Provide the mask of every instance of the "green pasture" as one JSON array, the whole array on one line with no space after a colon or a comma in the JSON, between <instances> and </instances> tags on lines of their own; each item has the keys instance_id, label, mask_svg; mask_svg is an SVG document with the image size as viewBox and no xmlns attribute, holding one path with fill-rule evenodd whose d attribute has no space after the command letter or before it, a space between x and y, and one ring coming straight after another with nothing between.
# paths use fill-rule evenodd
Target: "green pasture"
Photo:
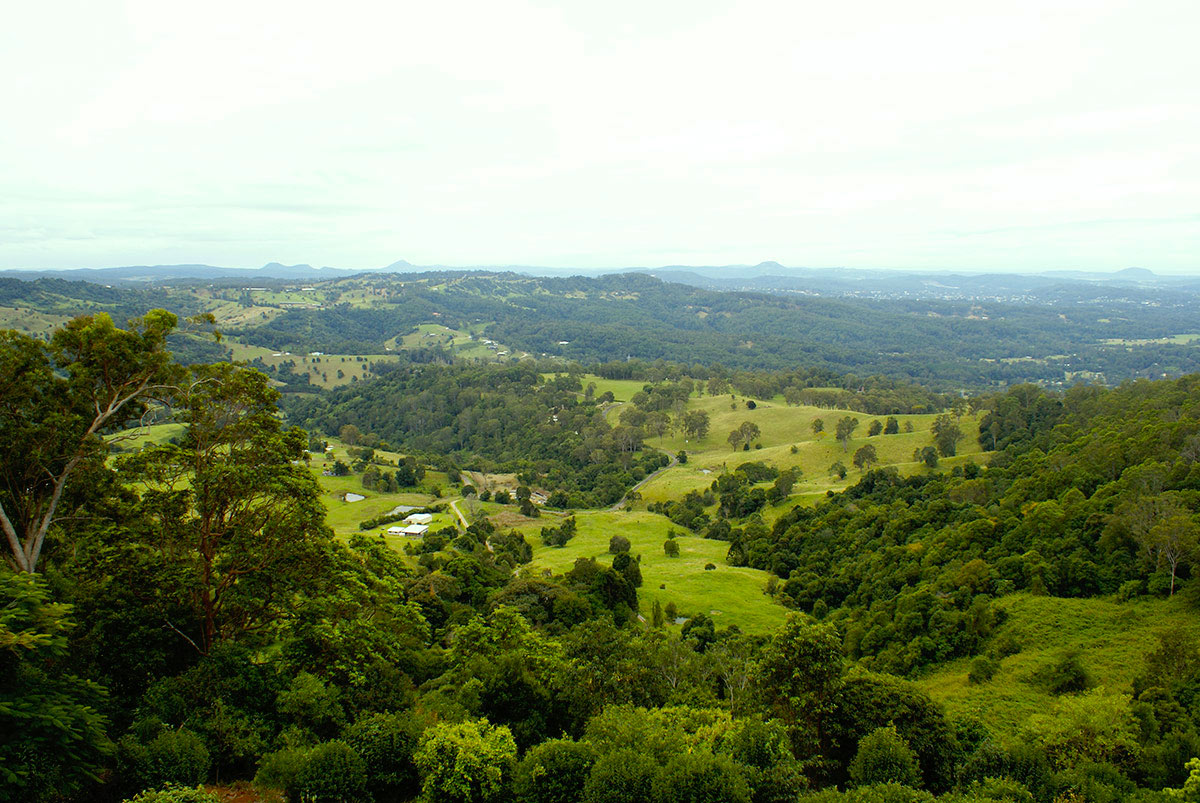
<instances>
[{"instance_id":1,"label":"green pasture","mask_svg":"<svg viewBox=\"0 0 1200 803\"><path fill-rule=\"evenodd\" d=\"M321 499L327 510L326 522L338 536L345 537L361 532L358 527L359 522L385 514L398 505L423 507L438 504L448 505L446 512L435 514L430 531L449 526L457 526L457 519L448 506L452 498L445 493L449 488L448 476L443 472L428 471L419 489L408 489L395 493L383 493L363 488L361 473L354 473L340 477L324 476L323 471L339 460L349 465L353 462L344 444L336 439L327 439L333 451L313 455L310 468L322 489ZM403 456L398 453L376 450L376 457L394 463ZM365 499L355 502L347 502L341 497L348 492L364 495ZM399 548L408 540L404 537L387 536L388 543ZM443 496L439 497L427 491L433 488L443 489ZM389 471L389 466L379 466L381 471ZM385 531L391 524L381 527Z\"/></svg>"},{"instance_id":2,"label":"green pasture","mask_svg":"<svg viewBox=\"0 0 1200 803\"><path fill-rule=\"evenodd\" d=\"M450 328L441 324L426 323L419 325L407 334L399 335L384 342L386 347L408 349L438 346L449 350L458 358L491 361L503 361L513 357L529 356L499 343L494 343L494 350L483 342L484 338L481 333L486 324L471 325L464 330ZM506 352L504 357L499 357L499 352Z\"/></svg>"},{"instance_id":3,"label":"green pasture","mask_svg":"<svg viewBox=\"0 0 1200 803\"><path fill-rule=\"evenodd\" d=\"M1193 639L1200 638L1200 621L1182 599L1143 598L1135 602L1118 602L1111 599L1070 599L1022 594L1005 597L996 602L1011 617L1001 628L1016 635L1022 646L1021 652L1003 659L995 676L987 683L972 686L967 679L971 658L955 661L920 679L917 683L954 717L975 716L1000 737L1013 736L1031 715L1051 710L1057 699L1029 681L1035 670L1075 651L1096 685L1114 692L1129 693L1132 680L1144 669L1144 656L1157 647L1159 635L1174 628L1184 629Z\"/></svg>"},{"instance_id":4,"label":"green pasture","mask_svg":"<svg viewBox=\"0 0 1200 803\"><path fill-rule=\"evenodd\" d=\"M205 311L213 315L218 328L224 327L257 326L265 324L284 313L283 308L268 306L257 306L245 307L235 301L212 299L205 304Z\"/></svg>"},{"instance_id":5,"label":"green pasture","mask_svg":"<svg viewBox=\"0 0 1200 803\"><path fill-rule=\"evenodd\" d=\"M804 406L790 407L777 400L758 403L755 409L748 409L740 396L735 403L727 396L692 398L687 409L704 409L710 416L710 433L701 440L687 439L681 434L647 438L646 444L673 454L685 449L689 460L666 471L639 489L645 503L681 498L687 491L705 489L723 470L732 470L745 461L763 462L780 469L797 468L802 473L794 493L805 496L841 489L856 482L861 474L852 464L854 452L868 443L875 447L879 461L875 467L894 465L903 473L926 471L924 464L913 462L913 451L933 443L929 429L936 415L896 415L901 430L898 434L867 436L868 428L873 419L885 423L888 416ZM963 463L980 454L977 420L966 415L957 422L965 437L958 443L958 456L941 460L940 469ZM727 440L729 432L749 420L760 428L759 448L733 450ZM858 418L859 425L845 451L834 436L837 420L847 415ZM843 481L828 471L836 461L844 464L849 472ZM826 431L814 435L811 426L815 419L823 419ZM912 423L913 432L905 432L905 423Z\"/></svg>"},{"instance_id":6,"label":"green pasture","mask_svg":"<svg viewBox=\"0 0 1200 803\"><path fill-rule=\"evenodd\" d=\"M1133 339L1123 339L1119 338L1105 339L1101 341L1104 345L1127 346L1170 345L1195 345L1200 344L1200 334L1194 333L1186 333L1184 334L1177 334L1159 338Z\"/></svg>"},{"instance_id":7,"label":"green pasture","mask_svg":"<svg viewBox=\"0 0 1200 803\"><path fill-rule=\"evenodd\" d=\"M231 349L232 360L248 362L260 358L264 364L276 367L285 363L291 363L294 373L308 375L311 383L322 388L329 389L349 384L354 381L364 381L371 378L371 369L375 364L395 362L400 358L395 354L371 355L349 355L325 354L314 356L304 353L287 353L237 342L227 338L223 343ZM338 376L338 371L342 371L342 376Z\"/></svg>"},{"instance_id":8,"label":"green pasture","mask_svg":"<svg viewBox=\"0 0 1200 803\"><path fill-rule=\"evenodd\" d=\"M183 424L166 423L130 429L108 436L107 440L125 451L131 451L138 450L148 445L166 444L170 438L183 434L184 428Z\"/></svg>"},{"instance_id":9,"label":"green pasture","mask_svg":"<svg viewBox=\"0 0 1200 803\"><path fill-rule=\"evenodd\" d=\"M63 325L70 320L70 316L38 311L28 308L0 306L0 329L12 329L28 335L39 335L49 333Z\"/></svg>"},{"instance_id":10,"label":"green pasture","mask_svg":"<svg viewBox=\"0 0 1200 803\"><path fill-rule=\"evenodd\" d=\"M399 505L423 507L441 503L448 504L448 500L436 498L430 494L418 492L380 493L363 489L359 476L337 477L317 476L322 491L321 499L327 510L326 523L338 537L345 538L361 532L358 525L361 521L384 515ZM457 526L457 520L451 509L435 514L429 531ZM403 536L386 536L386 530L396 523L390 523L366 532L383 536L393 546L401 545L409 540ZM342 497L347 492L357 493L367 498L356 502L346 502Z\"/></svg>"},{"instance_id":11,"label":"green pasture","mask_svg":"<svg viewBox=\"0 0 1200 803\"><path fill-rule=\"evenodd\" d=\"M596 398L602 395L607 391L611 391L616 402L626 402L634 395L642 390L649 383L643 380L630 380L608 379L590 374L586 374L580 377L584 389L591 383L596 384L595 393ZM554 374L547 374L551 378Z\"/></svg>"},{"instance_id":12,"label":"green pasture","mask_svg":"<svg viewBox=\"0 0 1200 803\"><path fill-rule=\"evenodd\" d=\"M578 557L591 557L610 565L612 556L608 551L610 537L620 534L631 541L631 555L641 557L642 587L638 590L641 614L649 619L655 599L663 605L673 601L682 617L703 613L710 616L719 628L735 624L746 632L763 633L774 631L783 621L787 611L764 593L768 574L754 569L729 567L724 559L729 544L686 534L663 517L645 512L584 511L576 513L577 535L562 548L546 547L541 543L540 530L543 526L558 526L563 517L544 515L541 519L518 526L533 547L533 566L561 573L570 569ZM676 530L680 551L679 558L667 558L663 548L669 527ZM709 562L717 567L713 570L704 570Z\"/></svg>"}]
</instances>

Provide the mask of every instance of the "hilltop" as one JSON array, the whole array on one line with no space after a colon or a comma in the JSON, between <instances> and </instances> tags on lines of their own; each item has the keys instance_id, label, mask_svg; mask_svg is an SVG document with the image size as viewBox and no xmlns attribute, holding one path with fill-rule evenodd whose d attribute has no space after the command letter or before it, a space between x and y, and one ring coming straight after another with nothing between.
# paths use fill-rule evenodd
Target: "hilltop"
<instances>
[{"instance_id":1,"label":"hilltop","mask_svg":"<svg viewBox=\"0 0 1200 803\"><path fill-rule=\"evenodd\" d=\"M1192 341L1200 297L1181 287L1095 285L1092 290L963 298L910 295L892 298L721 291L668 282L643 274L540 279L511 273L436 272L374 273L331 279L223 279L201 284L182 282L118 291L93 284L46 278L28 282L0 278L0 323L40 334L74 314L102 308L120 317L158 305L186 316L209 312L230 341L279 353L369 356L416 351L420 361L467 357L542 358L583 364L635 360L723 366L741 370L778 371L798 365L825 370L835 376L884 376L942 390L977 391L1025 381L1065 387L1079 380L1114 384L1127 378L1172 376L1200 368L1200 354ZM445 326L456 349L442 357L420 347L433 344L410 337L428 326ZM499 345L490 355L478 349L485 340Z\"/></svg>"}]
</instances>

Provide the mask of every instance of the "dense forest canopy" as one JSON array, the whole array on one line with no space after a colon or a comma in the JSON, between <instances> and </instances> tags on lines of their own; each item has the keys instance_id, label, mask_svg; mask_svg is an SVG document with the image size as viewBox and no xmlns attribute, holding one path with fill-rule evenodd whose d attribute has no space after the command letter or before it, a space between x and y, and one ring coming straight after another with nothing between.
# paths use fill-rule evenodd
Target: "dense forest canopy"
<instances>
[{"instance_id":1,"label":"dense forest canopy","mask_svg":"<svg viewBox=\"0 0 1200 803\"><path fill-rule=\"evenodd\" d=\"M309 428L335 433L348 424L381 437L387 442L421 454L448 456L465 468L498 469L521 472L532 483L541 481L569 495L568 507L601 507L618 501L633 482L667 461L653 450L644 447L642 430L626 426L610 427L600 402L578 398L583 388L579 378L564 374L545 382L533 363L499 366L417 366L395 370L365 388L346 389L320 399L302 399L288 406L295 418Z\"/></svg>"},{"instance_id":2,"label":"dense forest canopy","mask_svg":"<svg viewBox=\"0 0 1200 803\"><path fill-rule=\"evenodd\" d=\"M142 288L117 288L45 278L29 281L0 278L0 306L69 315L105 308L120 321L156 305L185 317L206 309L230 316L224 329L244 342L279 351L380 354L388 341L432 320L454 327L482 327L482 335L535 356L546 355L587 364L632 358L710 365L718 362L732 369L780 371L800 366L839 374L882 375L941 390L994 388L1020 382L1067 383L1078 375L1115 383L1129 378L1173 376L1200 369L1196 347L1172 339L1194 331L1200 298L1190 291L1113 287L1105 292L1047 294L1031 292L1026 300L907 298L829 298L812 295L723 292L667 282L645 274L612 274L599 277L537 278L510 273L448 272L371 274L316 283L303 294L295 281L263 280L252 292L227 280L206 284L180 282Z\"/></svg>"}]
</instances>

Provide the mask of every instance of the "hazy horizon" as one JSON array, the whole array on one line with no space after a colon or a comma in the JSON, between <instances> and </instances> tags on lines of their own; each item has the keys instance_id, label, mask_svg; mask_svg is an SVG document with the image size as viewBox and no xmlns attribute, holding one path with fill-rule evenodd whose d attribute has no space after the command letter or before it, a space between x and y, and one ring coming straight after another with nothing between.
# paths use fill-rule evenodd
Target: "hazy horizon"
<instances>
[{"instance_id":1,"label":"hazy horizon","mask_svg":"<svg viewBox=\"0 0 1200 803\"><path fill-rule=\"evenodd\" d=\"M530 272L536 276L540 270L555 275L577 271L581 274L616 273L631 271L686 271L690 269L712 271L724 268L754 269L774 263L782 271L835 271L888 272L939 275L978 275L987 274L1038 275L1058 273L1072 273L1114 275L1125 270L1151 270L1142 266L1130 266L1108 270L1091 270L1084 268L1069 268L1037 270L994 270L983 268L911 268L891 266L784 265L775 260L765 260L757 263L743 262L720 265L701 264L600 266L594 267L489 263L473 265L452 265L437 263L393 267L394 263L378 266L315 265L305 262L286 264L274 260L259 266L235 265L221 265L193 260L186 262L166 264L132 263L128 265L97 265L48 268L0 268L0 273L54 273L87 270L101 271L143 267L150 269L195 266L252 272L262 271L271 265L293 268L306 266L314 269L353 272L418 272L445 270L450 271L501 271ZM1158 277L1185 277L1200 276L1200 271L1151 271ZM770 273L770 266L763 271Z\"/></svg>"},{"instance_id":2,"label":"hazy horizon","mask_svg":"<svg viewBox=\"0 0 1200 803\"><path fill-rule=\"evenodd\" d=\"M949 2L829 4L692 2L539 5L525 2L437 4L271 2L178 7L139 0L103 0L69 7L23 4L11 9L0 52L7 76L0 97L11 123L0 129L0 270L202 263L220 266L306 263L365 270L394 262L580 270L778 263L789 266L966 273L1110 272L1137 266L1164 275L1200 273L1200 106L1193 101L1200 54L1193 42L1200 6L1181 1L1019 2L989 7Z\"/></svg>"}]
</instances>

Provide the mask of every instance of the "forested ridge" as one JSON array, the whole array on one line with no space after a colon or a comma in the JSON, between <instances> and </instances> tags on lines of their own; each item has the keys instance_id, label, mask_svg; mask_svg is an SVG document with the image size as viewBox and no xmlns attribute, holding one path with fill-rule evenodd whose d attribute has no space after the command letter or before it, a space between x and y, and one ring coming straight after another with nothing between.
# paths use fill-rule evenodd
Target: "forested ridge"
<instances>
[{"instance_id":1,"label":"forested ridge","mask_svg":"<svg viewBox=\"0 0 1200 803\"><path fill-rule=\"evenodd\" d=\"M881 374L916 381L932 387L980 386L1032 380L1061 379L1064 371L1090 370L1124 377L1188 371L1200 367L1193 350L1166 345L1146 346L1134 352L1099 345L1102 339L1161 337L1193 329L1194 313L1189 296L1171 308L1116 302L1048 307L1014 304L925 301L875 301L707 291L638 274L552 279L500 275L412 274L399 289L376 277L362 280L390 290L389 307L404 319L415 310L438 311L448 321L490 321L487 336L535 354L550 353L586 363L631 357L708 364L720 362L735 368L781 370L799 363L843 373ZM361 313L353 311L293 311L243 335L276 345L290 343L298 348L312 342L306 333L342 317L356 318ZM1024 362L1027 356L1050 362ZM956 343L953 356L944 344Z\"/></svg>"},{"instance_id":2,"label":"forested ridge","mask_svg":"<svg viewBox=\"0 0 1200 803\"><path fill-rule=\"evenodd\" d=\"M1194 517L1200 495L1200 380L1191 375L1176 381L1129 383L1109 392L1080 386L1058 399L1031 387L1017 388L994 401L994 408L983 415L981 441L1002 446L983 471L972 464L956 475L934 474L901 478L892 470L875 470L845 492L811 507L798 507L776 521L769 532L759 524L733 531L729 561L774 571L783 580L780 593L800 609L826 611L844 634L847 653L872 667L904 675L948 657L976 652L997 623L987 599L1016 591L1062 596L1125 595L1170 592L1194 559L1197 533Z\"/></svg>"},{"instance_id":3,"label":"forested ridge","mask_svg":"<svg viewBox=\"0 0 1200 803\"><path fill-rule=\"evenodd\" d=\"M158 310L120 330L104 315L76 319L46 341L11 332L0 333L0 485L7 563L0 575L0 800L215 801L199 784L239 784L295 801L930 801L1161 801L1195 798L1200 780L1199 646L1186 631L1165 631L1142 647L1135 682L1128 688L1096 688L1084 654L1065 655L1025 682L1054 695L1055 707L1012 731L974 716L951 717L912 680L955 659L970 659L972 682L985 689L998 666L1024 646L996 599L1017 593L1042 597L1105 597L1133 607L1153 596L1194 611L1200 480L1200 376L1051 392L1025 385L968 403L881 380L838 391L800 370L774 376L711 367L703 388L745 415L754 396L842 404L858 393L871 398L881 414L944 409L934 428L974 415L987 461L869 470L847 489L766 517L797 480L755 459L753 426L738 431L736 468L712 477L712 489L663 510L691 533L668 538L728 541L729 563L768 571L764 592L793 610L784 626L764 636L641 603L641 560L615 532L606 555L580 558L563 571L534 569L527 537L486 517L427 533L401 552L372 534L334 538L307 449L351 422L379 448L396 445L441 471L504 468L563 495L551 507L607 505L668 457L642 443L655 426L707 427L687 408L700 383L678 365L613 363L608 370L657 371L610 423L605 400L570 371L543 374L537 364L404 364L365 386L287 401L256 371L230 363L181 365L167 354L176 317ZM116 452L131 425L151 414L174 421L175 437ZM550 550L575 537L574 519L560 514L541 528ZM538 513L524 485L523 509ZM943 458L955 448L934 438Z\"/></svg>"},{"instance_id":4,"label":"forested ridge","mask_svg":"<svg viewBox=\"0 0 1200 803\"><path fill-rule=\"evenodd\" d=\"M597 400L580 398L583 387L578 378L565 375L544 382L535 364L527 362L508 366L421 366L396 369L366 388L338 392L326 399L301 400L289 406L294 416L308 427L331 433L348 423L419 454L447 456L464 468L520 471L530 484L538 482L568 494L568 507L597 507L615 503L632 483L668 461L661 454L643 447L643 431L627 426L610 427Z\"/></svg>"},{"instance_id":5,"label":"forested ridge","mask_svg":"<svg viewBox=\"0 0 1200 803\"><path fill-rule=\"evenodd\" d=\"M1028 302L840 298L706 290L641 274L616 274L599 277L545 278L477 271L373 274L316 283L298 304L270 299L300 290L296 282L261 280L256 294L225 281L209 284L176 282L158 287L118 288L44 278L30 282L0 279L0 306L69 315L104 309L120 320L159 305L185 317L209 309L231 317L224 330L246 343L275 350L363 355L384 353L387 342L433 320L456 328L481 327L484 336L525 352L587 364L632 358L704 365L720 363L732 369L782 371L800 365L837 374L882 375L940 390L989 389L1021 382L1067 383L1079 372L1114 384L1129 378L1173 376L1200 370L1200 350L1170 338L1194 331L1199 302L1194 294L1113 288L1111 293L1049 299L1034 295Z\"/></svg>"}]
</instances>

